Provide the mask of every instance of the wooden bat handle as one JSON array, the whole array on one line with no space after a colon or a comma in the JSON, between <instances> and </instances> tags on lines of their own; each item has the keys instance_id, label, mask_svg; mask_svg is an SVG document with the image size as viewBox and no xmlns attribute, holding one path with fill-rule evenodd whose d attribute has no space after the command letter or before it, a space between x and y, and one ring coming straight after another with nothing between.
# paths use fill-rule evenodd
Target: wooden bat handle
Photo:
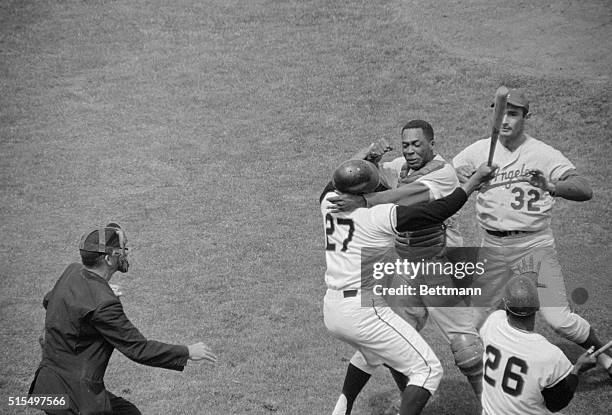
<instances>
[{"instance_id":1,"label":"wooden bat handle","mask_svg":"<svg viewBox=\"0 0 612 415\"><path fill-rule=\"evenodd\" d=\"M607 350L608 348L612 347L612 341L609 341L609 342L596 351L592 354L595 358L600 354Z\"/></svg>"},{"instance_id":2,"label":"wooden bat handle","mask_svg":"<svg viewBox=\"0 0 612 415\"><path fill-rule=\"evenodd\" d=\"M505 86L502 86L497 89L495 96L494 107L494 115L492 127L491 140L487 165L490 167L492 164L495 149L506 108L507 103L507 99L509 91Z\"/></svg>"}]
</instances>

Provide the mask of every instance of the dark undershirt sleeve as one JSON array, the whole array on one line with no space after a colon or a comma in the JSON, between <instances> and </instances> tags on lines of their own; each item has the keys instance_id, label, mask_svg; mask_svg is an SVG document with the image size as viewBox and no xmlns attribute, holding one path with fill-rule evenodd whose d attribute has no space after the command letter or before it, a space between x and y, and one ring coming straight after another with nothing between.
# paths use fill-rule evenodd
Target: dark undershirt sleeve
<instances>
[{"instance_id":1,"label":"dark undershirt sleeve","mask_svg":"<svg viewBox=\"0 0 612 415\"><path fill-rule=\"evenodd\" d=\"M413 231L426 228L441 223L454 214L464 205L467 200L467 195L463 189L459 187L448 196L429 202L420 203L410 206L398 206L396 210L397 220L397 224L396 229L398 232Z\"/></svg>"},{"instance_id":2,"label":"dark undershirt sleeve","mask_svg":"<svg viewBox=\"0 0 612 415\"><path fill-rule=\"evenodd\" d=\"M544 388L541 393L542 393L547 409L553 412L557 412L566 407L570 402L573 397L575 391L578 383L578 378L576 375L570 374L555 385L549 388Z\"/></svg>"}]
</instances>

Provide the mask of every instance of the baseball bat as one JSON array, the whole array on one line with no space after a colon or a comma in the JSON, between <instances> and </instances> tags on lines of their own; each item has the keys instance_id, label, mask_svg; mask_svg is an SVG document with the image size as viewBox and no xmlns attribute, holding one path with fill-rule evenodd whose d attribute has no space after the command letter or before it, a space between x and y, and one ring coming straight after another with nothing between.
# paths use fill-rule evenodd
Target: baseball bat
<instances>
[{"instance_id":1,"label":"baseball bat","mask_svg":"<svg viewBox=\"0 0 612 415\"><path fill-rule=\"evenodd\" d=\"M595 358L600 354L607 350L608 348L612 347L612 341L609 341L609 342L596 351L592 354Z\"/></svg>"},{"instance_id":2,"label":"baseball bat","mask_svg":"<svg viewBox=\"0 0 612 415\"><path fill-rule=\"evenodd\" d=\"M490 167L492 165L493 157L500 130L505 112L506 107L507 103L507 98L509 91L505 86L502 86L497 89L495 96L494 107L494 116L493 121L489 154L487 165Z\"/></svg>"}]
</instances>

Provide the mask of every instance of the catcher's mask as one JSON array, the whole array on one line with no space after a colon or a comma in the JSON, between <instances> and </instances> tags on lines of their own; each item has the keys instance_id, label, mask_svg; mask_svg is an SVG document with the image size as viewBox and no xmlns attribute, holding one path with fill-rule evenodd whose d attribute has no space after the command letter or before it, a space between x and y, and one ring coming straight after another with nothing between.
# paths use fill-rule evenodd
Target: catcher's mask
<instances>
[{"instance_id":1,"label":"catcher's mask","mask_svg":"<svg viewBox=\"0 0 612 415\"><path fill-rule=\"evenodd\" d=\"M505 288L505 294L503 298L504 308L510 313L516 316L524 317L529 316L535 313L539 310L540 306L539 298L536 285L531 279L522 275L511 277Z\"/></svg>"},{"instance_id":2,"label":"catcher's mask","mask_svg":"<svg viewBox=\"0 0 612 415\"><path fill-rule=\"evenodd\" d=\"M355 159L346 161L335 169L332 180L334 186L339 192L354 194L360 194L371 193L377 188L380 183L380 175L377 167L372 163L368 161Z\"/></svg>"},{"instance_id":3,"label":"catcher's mask","mask_svg":"<svg viewBox=\"0 0 612 415\"><path fill-rule=\"evenodd\" d=\"M127 238L125 233L118 224L110 224L106 226L89 232L83 235L80 242L79 247L80 251L93 252L114 256L118 256L118 271L124 273L128 271L129 267L128 257Z\"/></svg>"}]
</instances>

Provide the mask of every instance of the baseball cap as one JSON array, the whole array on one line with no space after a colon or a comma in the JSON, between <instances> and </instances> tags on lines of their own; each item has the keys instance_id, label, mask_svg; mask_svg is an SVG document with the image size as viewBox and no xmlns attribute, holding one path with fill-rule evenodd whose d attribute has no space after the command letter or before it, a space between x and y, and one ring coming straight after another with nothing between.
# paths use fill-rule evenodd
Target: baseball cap
<instances>
[{"instance_id":1,"label":"baseball cap","mask_svg":"<svg viewBox=\"0 0 612 415\"><path fill-rule=\"evenodd\" d=\"M509 92L507 98L507 103L512 105L518 107L524 108L529 113L529 102L525 95L521 90L513 88L509 88ZM490 107L494 107L494 103L492 103Z\"/></svg>"}]
</instances>

